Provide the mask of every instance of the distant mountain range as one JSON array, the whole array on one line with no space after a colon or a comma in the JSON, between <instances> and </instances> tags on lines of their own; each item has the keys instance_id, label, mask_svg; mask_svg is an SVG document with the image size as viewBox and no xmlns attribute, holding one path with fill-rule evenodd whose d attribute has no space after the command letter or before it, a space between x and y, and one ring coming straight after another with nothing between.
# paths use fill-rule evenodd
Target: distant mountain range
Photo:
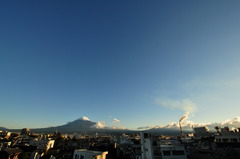
<instances>
[{"instance_id":1,"label":"distant mountain range","mask_svg":"<svg viewBox=\"0 0 240 159\"><path fill-rule=\"evenodd\" d=\"M100 122L94 122L90 120L87 117L83 117L68 123L64 125L54 127L42 128L37 128L31 129L31 132L45 133L43 132L50 133L54 132L69 133L86 132L114 132L118 131L122 132L131 131L127 129L115 129L109 128L105 126ZM9 129L2 127L0 127L0 130L9 131L21 131L21 129Z\"/></svg>"},{"instance_id":2,"label":"distant mountain range","mask_svg":"<svg viewBox=\"0 0 240 159\"><path fill-rule=\"evenodd\" d=\"M100 122L96 122L92 121L86 117L83 117L68 123L64 125L53 127L43 128L39 128L31 129L31 132L35 132L42 133L46 132L47 133L57 132L66 133L89 132L137 132L142 131L154 133L157 133L165 135L175 135L180 134L179 123L174 122L163 126L141 127L138 128L138 131L135 131L120 127L108 127L104 125L104 124ZM185 120L182 124L183 131L186 133L192 132L192 128L195 127L199 127L204 126L208 127L211 131L215 131L214 127L217 126L224 127L228 126L231 129L235 129L240 127L240 117L236 117L236 118L229 120L227 120L221 123L217 123L199 124L191 122L192 121ZM0 130L7 131L22 131L19 129L8 129L4 127L0 127Z\"/></svg>"},{"instance_id":3,"label":"distant mountain range","mask_svg":"<svg viewBox=\"0 0 240 159\"><path fill-rule=\"evenodd\" d=\"M67 124L59 126L46 128L31 129L31 131L36 132L57 132L55 131L60 132L79 132L92 131L96 130L95 125L98 123L88 120L87 120L83 117L71 122L68 122Z\"/></svg>"},{"instance_id":4,"label":"distant mountain range","mask_svg":"<svg viewBox=\"0 0 240 159\"><path fill-rule=\"evenodd\" d=\"M0 130L3 131L4 131L8 129L4 127L0 127Z\"/></svg>"}]
</instances>

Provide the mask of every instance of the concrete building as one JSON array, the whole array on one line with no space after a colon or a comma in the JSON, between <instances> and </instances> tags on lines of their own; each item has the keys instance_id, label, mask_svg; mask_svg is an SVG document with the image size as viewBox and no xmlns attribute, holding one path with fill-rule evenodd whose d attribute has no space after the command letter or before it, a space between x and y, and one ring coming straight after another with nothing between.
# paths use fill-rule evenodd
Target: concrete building
<instances>
[{"instance_id":1,"label":"concrete building","mask_svg":"<svg viewBox=\"0 0 240 159\"><path fill-rule=\"evenodd\" d=\"M220 131L220 135L216 136L215 137L215 142L222 143L227 143L236 142L240 142L240 132L238 131L229 131L229 128L227 127L223 128L221 128Z\"/></svg>"},{"instance_id":2,"label":"concrete building","mask_svg":"<svg viewBox=\"0 0 240 159\"><path fill-rule=\"evenodd\" d=\"M206 137L211 135L213 134L209 133L209 129L206 127L197 127L193 128L194 130L194 136L197 138Z\"/></svg>"},{"instance_id":3,"label":"concrete building","mask_svg":"<svg viewBox=\"0 0 240 159\"><path fill-rule=\"evenodd\" d=\"M182 145L176 140L161 140L153 138L144 133L141 133L141 159L177 159L187 159L187 156L184 145Z\"/></svg>"},{"instance_id":4,"label":"concrete building","mask_svg":"<svg viewBox=\"0 0 240 159\"><path fill-rule=\"evenodd\" d=\"M73 159L106 159L106 155L108 154L108 151L103 152L99 151L93 151L85 149L76 149L78 150L74 150Z\"/></svg>"}]
</instances>

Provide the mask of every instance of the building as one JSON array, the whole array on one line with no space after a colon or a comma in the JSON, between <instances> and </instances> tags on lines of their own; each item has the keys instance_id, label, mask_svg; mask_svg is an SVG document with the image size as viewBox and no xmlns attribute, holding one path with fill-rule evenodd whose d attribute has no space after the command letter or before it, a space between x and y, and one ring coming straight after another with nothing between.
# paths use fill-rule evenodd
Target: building
<instances>
[{"instance_id":1,"label":"building","mask_svg":"<svg viewBox=\"0 0 240 159\"><path fill-rule=\"evenodd\" d=\"M55 141L56 140L31 140L29 143L29 145L33 146L37 146L38 150L43 150L47 152L50 148L53 148Z\"/></svg>"},{"instance_id":2,"label":"building","mask_svg":"<svg viewBox=\"0 0 240 159\"><path fill-rule=\"evenodd\" d=\"M11 136L11 132L5 131L0 131L0 138L9 138Z\"/></svg>"},{"instance_id":3,"label":"building","mask_svg":"<svg viewBox=\"0 0 240 159\"><path fill-rule=\"evenodd\" d=\"M74 150L73 159L106 159L106 155L108 154L108 151L103 152L99 151L93 151L85 149L76 149L78 150Z\"/></svg>"},{"instance_id":4,"label":"building","mask_svg":"<svg viewBox=\"0 0 240 159\"><path fill-rule=\"evenodd\" d=\"M157 138L153 138L145 133L142 132L141 135L141 159L182 159L187 159L187 156L184 145L180 144L179 141L175 140L160 140Z\"/></svg>"},{"instance_id":5,"label":"building","mask_svg":"<svg viewBox=\"0 0 240 159\"><path fill-rule=\"evenodd\" d=\"M227 127L223 128L220 129L220 134L216 136L215 137L215 142L220 143L240 143L240 132L236 130L237 131L229 131L229 128Z\"/></svg>"},{"instance_id":6,"label":"building","mask_svg":"<svg viewBox=\"0 0 240 159\"><path fill-rule=\"evenodd\" d=\"M24 128L21 130L21 135L26 135L24 136L29 135L30 131L30 129Z\"/></svg>"},{"instance_id":7,"label":"building","mask_svg":"<svg viewBox=\"0 0 240 159\"><path fill-rule=\"evenodd\" d=\"M19 157L22 152L22 150L18 148L9 148L3 151L0 151L0 158L3 159L19 159Z\"/></svg>"},{"instance_id":8,"label":"building","mask_svg":"<svg viewBox=\"0 0 240 159\"><path fill-rule=\"evenodd\" d=\"M196 138L207 137L211 135L213 135L208 131L210 130L206 127L197 127L193 128L194 130L194 135Z\"/></svg>"}]
</instances>

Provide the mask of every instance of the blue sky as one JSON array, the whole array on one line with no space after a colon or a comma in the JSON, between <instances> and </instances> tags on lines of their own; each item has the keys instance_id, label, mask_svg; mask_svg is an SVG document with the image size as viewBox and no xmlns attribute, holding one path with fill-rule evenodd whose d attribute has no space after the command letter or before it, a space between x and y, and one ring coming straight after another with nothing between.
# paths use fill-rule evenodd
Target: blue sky
<instances>
[{"instance_id":1,"label":"blue sky","mask_svg":"<svg viewBox=\"0 0 240 159\"><path fill-rule=\"evenodd\" d=\"M217 0L209 1L124 1L54 1L24 1L0 2L0 108L0 125L9 128L19 128L26 127L30 128L54 126L61 125L81 117L86 116L94 121L105 121L105 125L113 125L111 121L115 118L120 120L119 124L131 129L143 126L163 125L172 122L176 122L190 107L195 109L190 110L190 119L195 122L219 122L239 116L240 92L240 28L240 1L221 1Z\"/></svg>"}]
</instances>

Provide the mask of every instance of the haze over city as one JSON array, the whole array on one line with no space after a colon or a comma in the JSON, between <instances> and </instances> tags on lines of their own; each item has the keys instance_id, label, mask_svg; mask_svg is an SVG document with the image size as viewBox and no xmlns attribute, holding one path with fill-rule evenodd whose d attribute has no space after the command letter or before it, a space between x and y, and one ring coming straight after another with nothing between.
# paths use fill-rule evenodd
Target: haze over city
<instances>
[{"instance_id":1,"label":"haze over city","mask_svg":"<svg viewBox=\"0 0 240 159\"><path fill-rule=\"evenodd\" d=\"M186 113L188 117L184 122L193 123L221 123L227 120L235 119L239 122L240 86L240 47L239 43L240 39L240 1L209 1L57 1L52 1L28 1L0 2L1 23L0 28L0 101L1 110L0 121L0 126L11 128L36 128L62 125L82 117L86 120L98 122L106 126L132 129L136 130L140 127L148 127L164 125L178 121Z\"/></svg>"}]
</instances>

